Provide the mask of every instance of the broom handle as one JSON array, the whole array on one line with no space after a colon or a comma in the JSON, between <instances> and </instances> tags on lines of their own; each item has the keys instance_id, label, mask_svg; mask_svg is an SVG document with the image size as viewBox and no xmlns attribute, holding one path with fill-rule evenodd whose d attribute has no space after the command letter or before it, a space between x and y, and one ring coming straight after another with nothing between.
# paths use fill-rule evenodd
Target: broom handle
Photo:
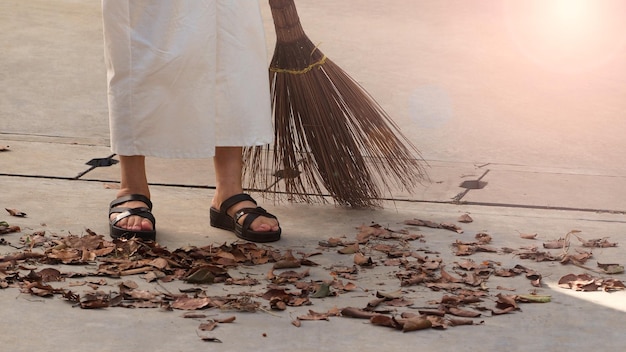
<instances>
[{"instance_id":1,"label":"broom handle","mask_svg":"<svg viewBox=\"0 0 626 352\"><path fill-rule=\"evenodd\" d=\"M277 41L285 43L294 42L301 39L305 36L295 5L294 0L269 0L277 38Z\"/></svg>"}]
</instances>

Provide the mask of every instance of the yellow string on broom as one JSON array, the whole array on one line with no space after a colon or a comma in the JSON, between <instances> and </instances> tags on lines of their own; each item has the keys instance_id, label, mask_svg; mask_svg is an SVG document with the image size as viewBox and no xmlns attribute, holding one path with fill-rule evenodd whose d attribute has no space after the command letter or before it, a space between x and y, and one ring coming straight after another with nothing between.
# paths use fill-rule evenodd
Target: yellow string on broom
<instances>
[{"instance_id":1,"label":"yellow string on broom","mask_svg":"<svg viewBox=\"0 0 626 352\"><path fill-rule=\"evenodd\" d=\"M302 74L306 73L310 71L317 66L321 66L325 63L327 59L326 54L325 56L322 52L322 58L316 62L303 69L299 70L286 69L274 68L275 67L270 68L270 72L281 73L298 74ZM310 55L311 56L316 52L321 44L320 42L319 44L315 45L315 46L311 52Z\"/></svg>"},{"instance_id":2,"label":"yellow string on broom","mask_svg":"<svg viewBox=\"0 0 626 352\"><path fill-rule=\"evenodd\" d=\"M320 60L310 65L305 68L300 70L284 69L272 67L270 67L270 71L272 72L279 73L298 74L302 74L306 73L310 71L314 68L322 65L326 62L327 58L325 54Z\"/></svg>"}]
</instances>

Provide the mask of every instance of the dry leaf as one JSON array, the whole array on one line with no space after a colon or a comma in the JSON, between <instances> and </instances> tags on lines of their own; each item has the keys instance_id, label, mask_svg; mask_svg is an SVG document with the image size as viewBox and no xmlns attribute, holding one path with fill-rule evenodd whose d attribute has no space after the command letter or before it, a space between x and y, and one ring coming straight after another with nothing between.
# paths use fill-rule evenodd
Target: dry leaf
<instances>
[{"instance_id":1,"label":"dry leaf","mask_svg":"<svg viewBox=\"0 0 626 352\"><path fill-rule=\"evenodd\" d=\"M296 268L300 268L301 266L301 261L295 258L290 258L292 259L284 259L274 263L273 268L276 269Z\"/></svg>"},{"instance_id":2,"label":"dry leaf","mask_svg":"<svg viewBox=\"0 0 626 352\"><path fill-rule=\"evenodd\" d=\"M44 268L36 274L40 277L42 282L55 282L62 281L63 277L63 276L60 271L54 268Z\"/></svg>"},{"instance_id":3,"label":"dry leaf","mask_svg":"<svg viewBox=\"0 0 626 352\"><path fill-rule=\"evenodd\" d=\"M487 244L491 242L492 238L489 234L485 233L479 233L475 235L475 237L479 244Z\"/></svg>"},{"instance_id":4,"label":"dry leaf","mask_svg":"<svg viewBox=\"0 0 626 352\"><path fill-rule=\"evenodd\" d=\"M607 274L619 274L624 273L625 270L623 265L617 264L602 264L598 262L597 265L599 267Z\"/></svg>"},{"instance_id":5,"label":"dry leaf","mask_svg":"<svg viewBox=\"0 0 626 352\"><path fill-rule=\"evenodd\" d=\"M324 241L320 241L319 244L322 247L338 247L336 246L342 245L342 240L338 238L329 238L328 240Z\"/></svg>"},{"instance_id":6,"label":"dry leaf","mask_svg":"<svg viewBox=\"0 0 626 352\"><path fill-rule=\"evenodd\" d=\"M202 319L208 317L206 316L208 315L199 313L193 312L187 312L183 314L182 317L186 319Z\"/></svg>"},{"instance_id":7,"label":"dry leaf","mask_svg":"<svg viewBox=\"0 0 626 352\"><path fill-rule=\"evenodd\" d=\"M328 297L331 293L329 284L325 282L322 282L316 292L311 295L312 298L321 298Z\"/></svg>"},{"instance_id":8,"label":"dry leaf","mask_svg":"<svg viewBox=\"0 0 626 352\"><path fill-rule=\"evenodd\" d=\"M193 298L185 296L181 296L174 301L171 306L175 309L186 310L193 310L202 309L211 305L212 301L209 297L199 298Z\"/></svg>"},{"instance_id":9,"label":"dry leaf","mask_svg":"<svg viewBox=\"0 0 626 352\"><path fill-rule=\"evenodd\" d=\"M468 245L457 242L452 245L456 247L456 251L455 255L460 256L465 256L472 255L476 250L476 246Z\"/></svg>"},{"instance_id":10,"label":"dry leaf","mask_svg":"<svg viewBox=\"0 0 626 352\"><path fill-rule=\"evenodd\" d=\"M309 310L307 315L299 316L296 318L299 320L315 321L324 320L329 320L329 316L328 313L319 313L312 310Z\"/></svg>"},{"instance_id":11,"label":"dry leaf","mask_svg":"<svg viewBox=\"0 0 626 352\"><path fill-rule=\"evenodd\" d=\"M457 220L458 222L465 223L472 223L473 221L473 220L469 214L462 214Z\"/></svg>"},{"instance_id":12,"label":"dry leaf","mask_svg":"<svg viewBox=\"0 0 626 352\"><path fill-rule=\"evenodd\" d=\"M365 310L353 307L346 307L341 310L341 315L347 317L355 318L360 319L369 319L380 314L374 313L366 311Z\"/></svg>"},{"instance_id":13,"label":"dry leaf","mask_svg":"<svg viewBox=\"0 0 626 352\"><path fill-rule=\"evenodd\" d=\"M371 257L367 257L365 256L361 253L356 253L354 256L354 262L356 265L368 267L374 265L373 261Z\"/></svg>"},{"instance_id":14,"label":"dry leaf","mask_svg":"<svg viewBox=\"0 0 626 352\"><path fill-rule=\"evenodd\" d=\"M458 308L456 307L450 307L446 310L451 314L457 316L469 318L482 316L481 315L481 313L476 312Z\"/></svg>"},{"instance_id":15,"label":"dry leaf","mask_svg":"<svg viewBox=\"0 0 626 352\"><path fill-rule=\"evenodd\" d=\"M462 228L454 224L450 223L441 223L441 228L456 232L456 233L461 234L464 232Z\"/></svg>"},{"instance_id":16,"label":"dry leaf","mask_svg":"<svg viewBox=\"0 0 626 352\"><path fill-rule=\"evenodd\" d=\"M186 276L185 281L195 284L212 284L216 281L216 277L220 276L225 278L229 277L225 269L214 265L206 265L192 269Z\"/></svg>"},{"instance_id":17,"label":"dry leaf","mask_svg":"<svg viewBox=\"0 0 626 352\"><path fill-rule=\"evenodd\" d=\"M380 314L376 314L370 318L370 323L374 325L388 327L398 329L402 329L403 325L392 317Z\"/></svg>"},{"instance_id":18,"label":"dry leaf","mask_svg":"<svg viewBox=\"0 0 626 352\"><path fill-rule=\"evenodd\" d=\"M559 240L555 240L543 243L543 247L547 249L560 249L565 247L566 245L567 244L565 239L557 239Z\"/></svg>"},{"instance_id":19,"label":"dry leaf","mask_svg":"<svg viewBox=\"0 0 626 352\"><path fill-rule=\"evenodd\" d=\"M220 318L216 318L213 320L219 323L232 323L236 320L236 316L228 316L230 317Z\"/></svg>"},{"instance_id":20,"label":"dry leaf","mask_svg":"<svg viewBox=\"0 0 626 352\"><path fill-rule=\"evenodd\" d=\"M27 214L20 211L16 209L12 209L6 208L5 209L9 214L10 216L19 217L26 217Z\"/></svg>"},{"instance_id":21,"label":"dry leaf","mask_svg":"<svg viewBox=\"0 0 626 352\"><path fill-rule=\"evenodd\" d=\"M354 254L359 252L359 245L358 243L354 243L354 244L349 245L342 248L343 249L338 250L338 253L343 254Z\"/></svg>"},{"instance_id":22,"label":"dry leaf","mask_svg":"<svg viewBox=\"0 0 626 352\"><path fill-rule=\"evenodd\" d=\"M22 229L18 226L11 226L5 221L1 221L0 224L0 235L5 234L17 232L20 232L21 230Z\"/></svg>"},{"instance_id":23,"label":"dry leaf","mask_svg":"<svg viewBox=\"0 0 626 352\"><path fill-rule=\"evenodd\" d=\"M207 322L203 323L199 325L198 329L202 331L212 331L217 327L218 323L214 321L210 320Z\"/></svg>"},{"instance_id":24,"label":"dry leaf","mask_svg":"<svg viewBox=\"0 0 626 352\"><path fill-rule=\"evenodd\" d=\"M619 244L613 243L608 241L608 237L597 239L585 240L578 236L576 236L582 243L583 246L586 247L602 248L615 247Z\"/></svg>"},{"instance_id":25,"label":"dry leaf","mask_svg":"<svg viewBox=\"0 0 626 352\"><path fill-rule=\"evenodd\" d=\"M414 317L416 318L411 318L406 320L404 323L402 328L403 332L415 331L419 330L428 329L432 327L432 323L429 319L418 317Z\"/></svg>"}]
</instances>

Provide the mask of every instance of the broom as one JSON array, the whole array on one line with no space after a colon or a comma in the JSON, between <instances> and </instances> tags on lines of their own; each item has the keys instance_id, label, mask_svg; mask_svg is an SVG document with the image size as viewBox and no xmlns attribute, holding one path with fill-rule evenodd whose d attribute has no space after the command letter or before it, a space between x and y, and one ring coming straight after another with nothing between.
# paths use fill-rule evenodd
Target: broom
<instances>
[{"instance_id":1,"label":"broom","mask_svg":"<svg viewBox=\"0 0 626 352\"><path fill-rule=\"evenodd\" d=\"M275 193L286 192L292 200L309 202L328 193L339 204L357 208L367 208L380 205L383 190L391 191L391 184L410 190L425 177L418 150L402 134L387 114L361 86L317 48L306 35L301 25L293 0L269 0L277 38L274 54L269 68L275 135L273 149L268 146L246 148L244 155L244 172L251 188ZM284 180L284 189L280 191L278 183ZM265 170L277 170L272 174L260 171Z\"/></svg>"}]
</instances>

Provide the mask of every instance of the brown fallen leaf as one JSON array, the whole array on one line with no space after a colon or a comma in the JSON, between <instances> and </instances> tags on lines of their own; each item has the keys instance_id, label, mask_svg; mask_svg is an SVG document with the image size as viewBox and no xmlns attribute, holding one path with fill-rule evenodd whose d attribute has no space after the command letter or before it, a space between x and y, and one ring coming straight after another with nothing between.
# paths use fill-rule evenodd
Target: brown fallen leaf
<instances>
[{"instance_id":1,"label":"brown fallen leaf","mask_svg":"<svg viewBox=\"0 0 626 352\"><path fill-rule=\"evenodd\" d=\"M448 318L447 320L450 326L455 326L470 325L474 325L474 321L471 319L465 319L450 317L452 318Z\"/></svg>"},{"instance_id":2,"label":"brown fallen leaf","mask_svg":"<svg viewBox=\"0 0 626 352\"><path fill-rule=\"evenodd\" d=\"M322 247L337 247L343 243L341 239L339 238L334 238L332 237L325 241L320 241L318 244Z\"/></svg>"},{"instance_id":3,"label":"brown fallen leaf","mask_svg":"<svg viewBox=\"0 0 626 352\"><path fill-rule=\"evenodd\" d=\"M605 279L594 277L588 274L581 274L577 275L573 274L568 274L561 278L558 283L559 287L572 289L578 291L590 292L597 291L601 289L608 292L626 289L626 287L622 281L614 279Z\"/></svg>"},{"instance_id":4,"label":"brown fallen leaf","mask_svg":"<svg viewBox=\"0 0 626 352\"><path fill-rule=\"evenodd\" d=\"M381 314L369 312L359 308L351 307L347 307L342 309L341 310L341 316L354 318L361 319L369 319L375 316Z\"/></svg>"},{"instance_id":5,"label":"brown fallen leaf","mask_svg":"<svg viewBox=\"0 0 626 352\"><path fill-rule=\"evenodd\" d=\"M229 323L232 323L236 320L236 316L228 316L230 317L218 318L214 318L213 320L219 323L225 324Z\"/></svg>"},{"instance_id":6,"label":"brown fallen leaf","mask_svg":"<svg viewBox=\"0 0 626 352\"><path fill-rule=\"evenodd\" d=\"M95 292L91 292L84 295L80 300L80 307L84 309L97 309L109 307L111 306L110 301L111 303L111 295L101 291L97 291Z\"/></svg>"},{"instance_id":7,"label":"brown fallen leaf","mask_svg":"<svg viewBox=\"0 0 626 352\"><path fill-rule=\"evenodd\" d=\"M561 238L561 239L545 242L543 243L543 247L546 249L560 249L564 248L568 244L566 240Z\"/></svg>"},{"instance_id":8,"label":"brown fallen leaf","mask_svg":"<svg viewBox=\"0 0 626 352\"><path fill-rule=\"evenodd\" d=\"M456 316L468 318L479 317L481 316L481 313L467 310L455 307L448 307L447 309L448 313L449 313Z\"/></svg>"},{"instance_id":9,"label":"brown fallen leaf","mask_svg":"<svg viewBox=\"0 0 626 352\"><path fill-rule=\"evenodd\" d=\"M3 221L1 222L0 223L0 235L5 234L7 234L21 231L21 228L18 226L12 225L14 226L9 225L7 222Z\"/></svg>"},{"instance_id":10,"label":"brown fallen leaf","mask_svg":"<svg viewBox=\"0 0 626 352\"><path fill-rule=\"evenodd\" d=\"M186 319L203 319L207 317L207 315L205 314L193 312L187 312L183 314L182 317Z\"/></svg>"},{"instance_id":11,"label":"brown fallen leaf","mask_svg":"<svg viewBox=\"0 0 626 352\"><path fill-rule=\"evenodd\" d=\"M441 224L426 220L414 219L410 220L406 220L405 219L404 224L412 226L424 226L432 228L442 228Z\"/></svg>"},{"instance_id":12,"label":"brown fallen leaf","mask_svg":"<svg viewBox=\"0 0 626 352\"><path fill-rule=\"evenodd\" d=\"M261 296L263 299L270 300L275 298L279 298L283 300L287 301L291 298L291 294L287 293L285 288L271 288L267 291Z\"/></svg>"},{"instance_id":13,"label":"brown fallen leaf","mask_svg":"<svg viewBox=\"0 0 626 352\"><path fill-rule=\"evenodd\" d=\"M54 268L46 268L36 273L33 273L43 282L56 282L61 281L63 276L60 271Z\"/></svg>"},{"instance_id":14,"label":"brown fallen leaf","mask_svg":"<svg viewBox=\"0 0 626 352\"><path fill-rule=\"evenodd\" d=\"M468 214L467 213L462 215L457 219L458 222L465 223L472 223L473 221L472 217Z\"/></svg>"},{"instance_id":15,"label":"brown fallen leaf","mask_svg":"<svg viewBox=\"0 0 626 352\"><path fill-rule=\"evenodd\" d=\"M325 312L321 313L322 312L316 312L312 310L308 310L308 314L300 316L297 317L298 320L305 321L314 321L325 320L329 320L329 314Z\"/></svg>"},{"instance_id":16,"label":"brown fallen leaf","mask_svg":"<svg viewBox=\"0 0 626 352\"><path fill-rule=\"evenodd\" d=\"M536 239L538 235L537 233L533 234L528 234L520 233L520 237L523 239Z\"/></svg>"},{"instance_id":17,"label":"brown fallen leaf","mask_svg":"<svg viewBox=\"0 0 626 352\"><path fill-rule=\"evenodd\" d=\"M403 328L403 324L402 324L392 317L386 315L380 314L376 314L370 318L370 323L374 325L388 327L400 330L401 329Z\"/></svg>"},{"instance_id":18,"label":"brown fallen leaf","mask_svg":"<svg viewBox=\"0 0 626 352\"><path fill-rule=\"evenodd\" d=\"M5 209L9 214L10 216L19 217L26 217L27 214L16 209L5 208Z\"/></svg>"},{"instance_id":19,"label":"brown fallen leaf","mask_svg":"<svg viewBox=\"0 0 626 352\"><path fill-rule=\"evenodd\" d=\"M343 254L354 254L359 252L359 245L358 243L354 243L350 245L348 245L338 250L338 253Z\"/></svg>"},{"instance_id":20,"label":"brown fallen leaf","mask_svg":"<svg viewBox=\"0 0 626 352\"><path fill-rule=\"evenodd\" d=\"M608 237L597 239L585 240L578 236L576 236L582 243L583 247L603 248L614 247L618 246L618 244L613 242L608 242Z\"/></svg>"},{"instance_id":21,"label":"brown fallen leaf","mask_svg":"<svg viewBox=\"0 0 626 352\"><path fill-rule=\"evenodd\" d=\"M408 319L403 322L402 327L402 331L404 332L408 332L422 330L431 328L433 325L431 321L425 317L414 317Z\"/></svg>"},{"instance_id":22,"label":"brown fallen leaf","mask_svg":"<svg viewBox=\"0 0 626 352\"><path fill-rule=\"evenodd\" d=\"M440 282L447 283L460 283L464 281L461 279L456 278L451 275L446 271L445 271L443 267L440 270L441 275Z\"/></svg>"},{"instance_id":23,"label":"brown fallen leaf","mask_svg":"<svg viewBox=\"0 0 626 352\"><path fill-rule=\"evenodd\" d=\"M215 337L211 336L202 336L198 334L199 338L203 341L207 342L211 342L222 343L222 341Z\"/></svg>"},{"instance_id":24,"label":"brown fallen leaf","mask_svg":"<svg viewBox=\"0 0 626 352\"><path fill-rule=\"evenodd\" d=\"M369 226L364 226L358 227L359 231L360 232L356 235L356 239L358 243L364 244L368 242L370 238L385 238L390 236L390 231L378 224L374 224Z\"/></svg>"},{"instance_id":25,"label":"brown fallen leaf","mask_svg":"<svg viewBox=\"0 0 626 352\"><path fill-rule=\"evenodd\" d=\"M171 305L173 309L188 310L195 310L202 309L211 305L212 305L212 301L209 297L199 298L194 298L186 296L181 296L174 301Z\"/></svg>"},{"instance_id":26,"label":"brown fallen leaf","mask_svg":"<svg viewBox=\"0 0 626 352\"><path fill-rule=\"evenodd\" d=\"M195 268L194 268L187 273L185 280L190 283L197 284L212 284L216 282L216 278L219 277L228 278L229 276L225 269L214 265L205 265Z\"/></svg>"},{"instance_id":27,"label":"brown fallen leaf","mask_svg":"<svg viewBox=\"0 0 626 352\"><path fill-rule=\"evenodd\" d=\"M299 268L302 266L301 261L295 258L291 259L284 259L274 263L273 268L276 269Z\"/></svg>"},{"instance_id":28,"label":"brown fallen leaf","mask_svg":"<svg viewBox=\"0 0 626 352\"><path fill-rule=\"evenodd\" d=\"M359 252L354 255L354 263L357 265L365 267L369 267L374 265L374 263L371 257L367 257L361 253Z\"/></svg>"},{"instance_id":29,"label":"brown fallen leaf","mask_svg":"<svg viewBox=\"0 0 626 352\"><path fill-rule=\"evenodd\" d=\"M209 322L201 323L198 328L198 329L202 331L212 331L217 327L218 323L212 320L207 321Z\"/></svg>"},{"instance_id":30,"label":"brown fallen leaf","mask_svg":"<svg viewBox=\"0 0 626 352\"><path fill-rule=\"evenodd\" d=\"M470 259L466 259L460 262L455 262L459 268L460 268L467 271L472 271L478 268L479 267L478 264L473 261L475 260Z\"/></svg>"},{"instance_id":31,"label":"brown fallen leaf","mask_svg":"<svg viewBox=\"0 0 626 352\"><path fill-rule=\"evenodd\" d=\"M516 289L514 288L505 287L501 286L497 286L496 289L504 291L516 291Z\"/></svg>"},{"instance_id":32,"label":"brown fallen leaf","mask_svg":"<svg viewBox=\"0 0 626 352\"><path fill-rule=\"evenodd\" d=\"M581 265L586 263L587 260L592 257L592 252L586 252L578 251L578 253L576 254L565 254L560 261L561 264L567 264L571 262Z\"/></svg>"},{"instance_id":33,"label":"brown fallen leaf","mask_svg":"<svg viewBox=\"0 0 626 352\"><path fill-rule=\"evenodd\" d=\"M531 281L531 285L535 287L541 287L542 285L541 281L542 279L542 275L536 272L530 271L526 273L526 278L530 280Z\"/></svg>"},{"instance_id":34,"label":"brown fallen leaf","mask_svg":"<svg viewBox=\"0 0 626 352\"><path fill-rule=\"evenodd\" d=\"M506 295L500 293L496 295L497 299L496 306L497 309L503 310L507 309L511 307L518 310L518 306L516 300L517 296L515 295Z\"/></svg>"},{"instance_id":35,"label":"brown fallen leaf","mask_svg":"<svg viewBox=\"0 0 626 352\"><path fill-rule=\"evenodd\" d=\"M476 246L471 245L463 244L457 241L457 242L452 245L456 247L456 251L455 255L458 256L467 256L471 255L476 252Z\"/></svg>"},{"instance_id":36,"label":"brown fallen leaf","mask_svg":"<svg viewBox=\"0 0 626 352\"><path fill-rule=\"evenodd\" d=\"M378 298L368 302L367 305L366 310L370 311L374 311L376 307L377 307L388 299L384 298Z\"/></svg>"},{"instance_id":37,"label":"brown fallen leaf","mask_svg":"<svg viewBox=\"0 0 626 352\"><path fill-rule=\"evenodd\" d=\"M41 259L47 257L43 254L34 252L20 252L20 253L5 255L7 256L0 256L0 264L1 262L5 262L22 261L32 259Z\"/></svg>"},{"instance_id":38,"label":"brown fallen leaf","mask_svg":"<svg viewBox=\"0 0 626 352\"><path fill-rule=\"evenodd\" d=\"M492 238L489 234L480 232L482 233L476 233L475 237L479 244L488 244L491 242Z\"/></svg>"},{"instance_id":39,"label":"brown fallen leaf","mask_svg":"<svg viewBox=\"0 0 626 352\"><path fill-rule=\"evenodd\" d=\"M441 228L448 230L453 231L459 234L461 234L464 232L462 228L454 224L450 223L441 223Z\"/></svg>"}]
</instances>

